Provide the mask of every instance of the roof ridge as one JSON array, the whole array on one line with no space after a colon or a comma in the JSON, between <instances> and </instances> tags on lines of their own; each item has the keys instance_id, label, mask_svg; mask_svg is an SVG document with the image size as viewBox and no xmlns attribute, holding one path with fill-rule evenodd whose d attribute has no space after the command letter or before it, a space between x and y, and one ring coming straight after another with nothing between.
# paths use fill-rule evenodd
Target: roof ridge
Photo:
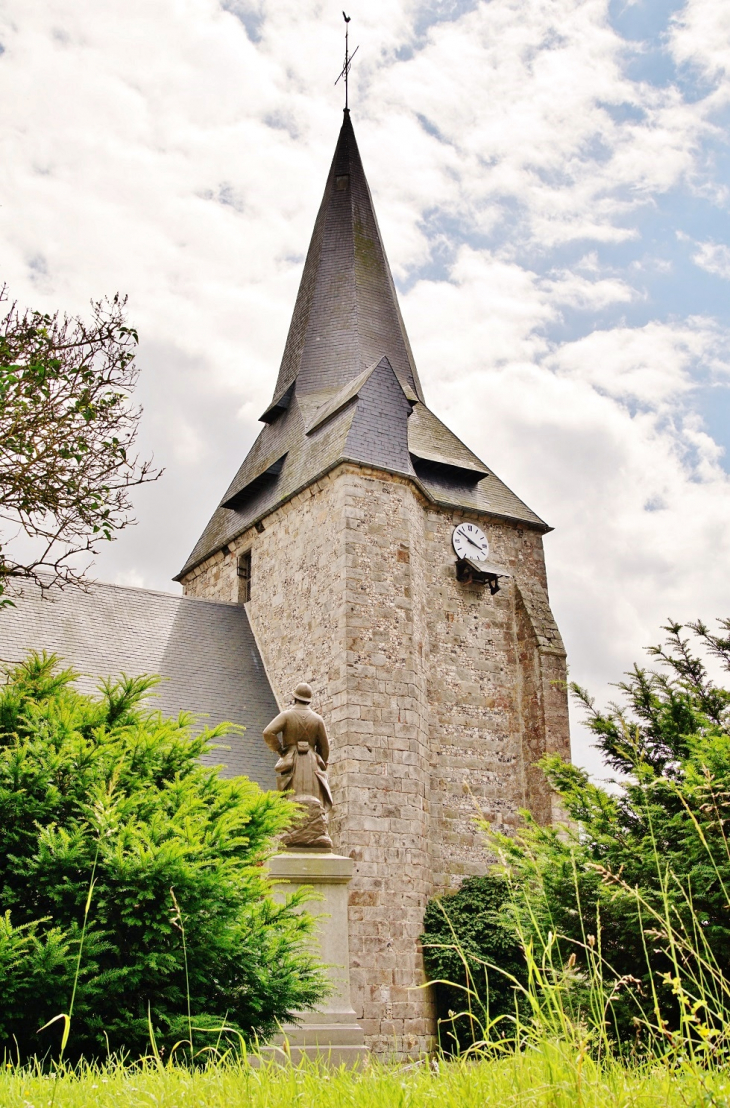
<instances>
[{"instance_id":1,"label":"roof ridge","mask_svg":"<svg viewBox=\"0 0 730 1108\"><path fill-rule=\"evenodd\" d=\"M147 588L143 586L126 585L95 579L91 579L87 582L88 588L82 588L80 592L87 593L92 589L100 588L120 590L158 596L179 601L193 601L198 603L218 605L230 608L242 607L234 602L187 596L183 593L174 593L157 588ZM62 595L68 595L68 591L59 589L58 594L59 600ZM47 597L50 601L55 602L53 597Z\"/></svg>"}]
</instances>

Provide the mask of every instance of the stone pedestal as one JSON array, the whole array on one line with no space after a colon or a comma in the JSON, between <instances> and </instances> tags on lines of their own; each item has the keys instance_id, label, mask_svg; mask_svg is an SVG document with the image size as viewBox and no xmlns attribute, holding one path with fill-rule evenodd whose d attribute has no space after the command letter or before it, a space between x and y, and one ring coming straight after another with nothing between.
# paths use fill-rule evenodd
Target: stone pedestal
<instances>
[{"instance_id":1,"label":"stone pedestal","mask_svg":"<svg viewBox=\"0 0 730 1108\"><path fill-rule=\"evenodd\" d=\"M282 897L303 885L314 885L321 898L311 903L308 910L319 917L315 942L317 954L329 967L329 977L335 989L316 1011L301 1012L301 1022L284 1026L266 1050L283 1059L289 1054L294 1065L304 1056L324 1059L335 1065L353 1065L363 1062L369 1053L364 1041L364 1031L357 1021L350 997L348 915L348 885L352 877L353 863L350 858L310 848L290 851L273 857L269 863L270 876L276 881Z\"/></svg>"}]
</instances>

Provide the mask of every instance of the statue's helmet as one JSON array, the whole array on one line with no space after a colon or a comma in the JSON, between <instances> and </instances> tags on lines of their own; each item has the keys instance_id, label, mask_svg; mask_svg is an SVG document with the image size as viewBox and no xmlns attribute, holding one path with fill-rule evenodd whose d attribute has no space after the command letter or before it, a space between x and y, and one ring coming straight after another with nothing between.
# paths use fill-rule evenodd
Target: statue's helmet
<instances>
[{"instance_id":1,"label":"statue's helmet","mask_svg":"<svg viewBox=\"0 0 730 1108\"><path fill-rule=\"evenodd\" d=\"M296 700L306 703L310 703L313 696L313 692L311 686L304 682L300 682L293 691L293 695Z\"/></svg>"}]
</instances>

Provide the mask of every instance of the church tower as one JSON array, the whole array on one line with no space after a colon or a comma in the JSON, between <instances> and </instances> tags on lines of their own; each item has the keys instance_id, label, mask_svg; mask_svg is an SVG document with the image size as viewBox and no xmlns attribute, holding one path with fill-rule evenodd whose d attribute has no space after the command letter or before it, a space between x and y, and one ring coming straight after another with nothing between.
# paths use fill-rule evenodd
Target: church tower
<instances>
[{"instance_id":1,"label":"church tower","mask_svg":"<svg viewBox=\"0 0 730 1108\"><path fill-rule=\"evenodd\" d=\"M272 401L261 417L264 426L179 576L187 596L244 604L279 705L289 704L293 687L305 679L315 690L314 706L326 719L331 745L330 779L334 798L331 832L336 850L356 862L349 907L351 995L371 1048L408 1055L428 1047L435 1028L429 992L415 987L424 981L418 941L427 899L486 869L482 843L474 822L475 806L503 830L514 826L523 806L545 823L551 819L551 794L535 762L547 751L569 756L564 647L550 610L541 537L550 529L428 409L419 380L347 109L310 244Z\"/></svg>"}]
</instances>

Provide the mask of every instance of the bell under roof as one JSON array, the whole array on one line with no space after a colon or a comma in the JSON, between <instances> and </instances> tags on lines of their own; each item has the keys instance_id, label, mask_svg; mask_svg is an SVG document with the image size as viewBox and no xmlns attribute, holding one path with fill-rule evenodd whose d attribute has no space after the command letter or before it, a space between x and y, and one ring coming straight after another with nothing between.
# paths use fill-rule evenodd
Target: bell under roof
<instances>
[{"instance_id":1,"label":"bell under roof","mask_svg":"<svg viewBox=\"0 0 730 1108\"><path fill-rule=\"evenodd\" d=\"M349 114L346 110L309 247L273 397L261 420L265 424L178 577L177 581L272 510L343 461L367 465L410 478L433 503L515 520L545 532L550 528L515 495L426 406Z\"/></svg>"}]
</instances>

